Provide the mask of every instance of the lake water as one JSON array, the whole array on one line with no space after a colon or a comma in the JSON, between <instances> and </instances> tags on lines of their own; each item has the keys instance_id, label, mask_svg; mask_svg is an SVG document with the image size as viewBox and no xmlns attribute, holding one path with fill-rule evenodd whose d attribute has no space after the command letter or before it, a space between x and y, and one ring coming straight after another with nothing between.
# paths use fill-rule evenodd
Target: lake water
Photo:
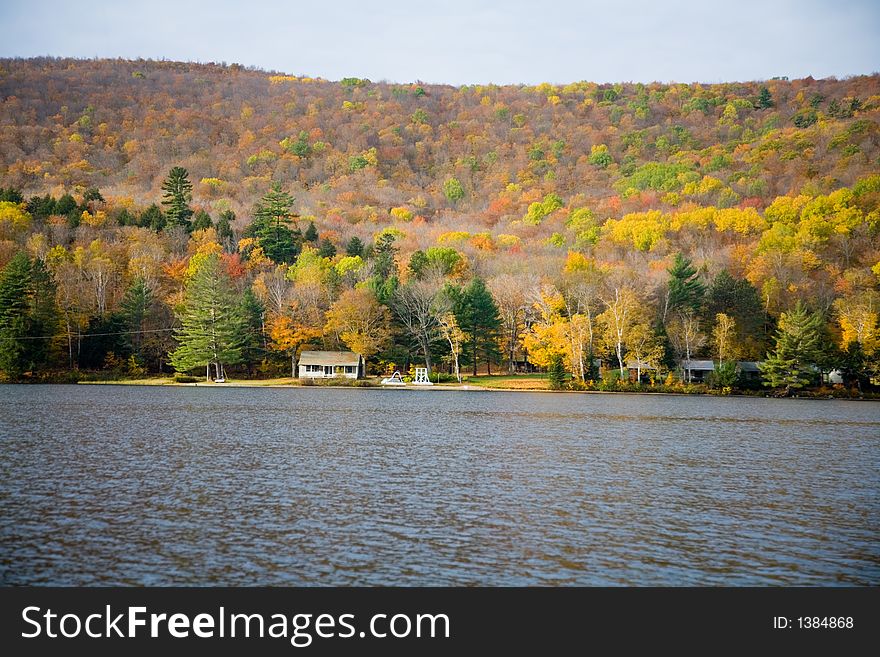
<instances>
[{"instance_id":1,"label":"lake water","mask_svg":"<svg viewBox=\"0 0 880 657\"><path fill-rule=\"evenodd\" d=\"M880 585L880 403L697 397L398 390L84 386L0 386L0 584L290 585Z\"/></svg>"}]
</instances>

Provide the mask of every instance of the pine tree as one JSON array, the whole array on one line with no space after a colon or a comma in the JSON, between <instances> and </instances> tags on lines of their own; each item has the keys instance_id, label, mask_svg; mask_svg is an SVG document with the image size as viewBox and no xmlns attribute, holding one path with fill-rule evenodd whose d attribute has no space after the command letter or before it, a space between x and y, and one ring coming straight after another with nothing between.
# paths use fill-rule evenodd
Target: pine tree
<instances>
[{"instance_id":1,"label":"pine tree","mask_svg":"<svg viewBox=\"0 0 880 657\"><path fill-rule=\"evenodd\" d=\"M747 280L734 278L725 269L716 275L707 291L706 298L706 317L710 322L721 312L734 318L736 323L736 340L743 351L742 355L753 359L758 358L767 350L767 338L765 327L767 318L758 290Z\"/></svg>"},{"instance_id":2,"label":"pine tree","mask_svg":"<svg viewBox=\"0 0 880 657\"><path fill-rule=\"evenodd\" d=\"M166 206L167 227L182 226L189 231L191 227L190 219L194 213L189 204L192 199L192 184L189 180L187 169L178 166L171 169L162 185L163 197L162 205Z\"/></svg>"},{"instance_id":3,"label":"pine tree","mask_svg":"<svg viewBox=\"0 0 880 657\"><path fill-rule=\"evenodd\" d=\"M336 255L337 251L335 245L327 238L321 239L318 249L318 255L325 258L332 258Z\"/></svg>"},{"instance_id":4,"label":"pine tree","mask_svg":"<svg viewBox=\"0 0 880 657\"><path fill-rule=\"evenodd\" d=\"M398 250L394 243L396 238L393 235L385 233L377 239L372 251L374 264L373 269L374 275L382 281L397 276L398 272L396 261L396 255Z\"/></svg>"},{"instance_id":5,"label":"pine tree","mask_svg":"<svg viewBox=\"0 0 880 657\"><path fill-rule=\"evenodd\" d=\"M41 261L32 262L24 252L18 252L0 273L0 368L9 378L17 378L24 372L38 369L49 360L51 343L50 336L54 336L58 323L58 315L55 300L55 286L49 273Z\"/></svg>"},{"instance_id":6,"label":"pine tree","mask_svg":"<svg viewBox=\"0 0 880 657\"><path fill-rule=\"evenodd\" d=\"M0 273L0 368L9 378L18 378L27 367L27 344L30 276L31 270L29 259L24 252L18 252Z\"/></svg>"},{"instance_id":7,"label":"pine tree","mask_svg":"<svg viewBox=\"0 0 880 657\"><path fill-rule=\"evenodd\" d=\"M248 369L249 376L253 374L254 365L258 364L264 358L266 351L266 344L264 328L265 307L253 292L252 288L248 287L242 295L240 309L245 325L244 338L241 350L242 361Z\"/></svg>"},{"instance_id":8,"label":"pine tree","mask_svg":"<svg viewBox=\"0 0 880 657\"><path fill-rule=\"evenodd\" d=\"M245 232L245 237L255 237L268 258L279 264L291 264L300 251L302 239L299 229L292 230L289 226L293 219L292 207L295 202L295 198L282 190L281 184L276 182L257 204L254 210L255 219Z\"/></svg>"},{"instance_id":9,"label":"pine tree","mask_svg":"<svg viewBox=\"0 0 880 657\"><path fill-rule=\"evenodd\" d=\"M549 387L554 390L561 390L565 387L566 372L562 356L557 354L553 358L548 369Z\"/></svg>"},{"instance_id":10,"label":"pine tree","mask_svg":"<svg viewBox=\"0 0 880 657\"><path fill-rule=\"evenodd\" d=\"M197 367L214 365L217 377L223 376L225 366L242 362L242 349L246 339L247 323L242 314L240 305L235 298L228 279L216 254L211 254L198 264L186 283L183 304L177 315L180 327L175 333L180 346L171 354L171 363L178 372L187 372Z\"/></svg>"},{"instance_id":11,"label":"pine tree","mask_svg":"<svg viewBox=\"0 0 880 657\"><path fill-rule=\"evenodd\" d=\"M231 225L236 217L235 213L231 210L223 210L219 216L216 225L217 239L227 250L231 250L234 233Z\"/></svg>"},{"instance_id":12,"label":"pine tree","mask_svg":"<svg viewBox=\"0 0 880 657\"><path fill-rule=\"evenodd\" d=\"M482 279L475 277L468 286L455 295L455 315L460 327L466 338L463 351L464 359L472 363L473 375L477 375L477 368L480 361L486 361L489 373L491 373L491 362L496 361L501 357L498 345L498 336L502 323L497 305Z\"/></svg>"},{"instance_id":13,"label":"pine tree","mask_svg":"<svg viewBox=\"0 0 880 657\"><path fill-rule=\"evenodd\" d=\"M702 304L705 293L705 285L697 278L697 272L690 261L680 253L676 255L672 268L666 271L670 274L669 287L669 295L667 311L698 311Z\"/></svg>"},{"instance_id":14,"label":"pine tree","mask_svg":"<svg viewBox=\"0 0 880 657\"><path fill-rule=\"evenodd\" d=\"M192 231L201 230L213 227L213 223L209 214L205 211L200 209L194 215L192 225Z\"/></svg>"},{"instance_id":15,"label":"pine tree","mask_svg":"<svg viewBox=\"0 0 880 657\"><path fill-rule=\"evenodd\" d=\"M794 309L780 317L775 350L760 366L763 379L772 387L783 388L786 396L790 395L793 391L809 385L816 377L815 364L820 357L822 338L822 321L818 314L810 313L799 301Z\"/></svg>"},{"instance_id":16,"label":"pine tree","mask_svg":"<svg viewBox=\"0 0 880 657\"><path fill-rule=\"evenodd\" d=\"M153 296L152 291L144 278L138 277L129 286L121 303L121 311L129 334L128 343L139 363L144 363L143 346L143 330L153 302Z\"/></svg>"},{"instance_id":17,"label":"pine tree","mask_svg":"<svg viewBox=\"0 0 880 657\"><path fill-rule=\"evenodd\" d=\"M142 227L147 227L157 232L161 231L165 228L167 221L165 216L161 209L156 204L152 204L145 210L141 214L138 221L138 225Z\"/></svg>"},{"instance_id":18,"label":"pine tree","mask_svg":"<svg viewBox=\"0 0 880 657\"><path fill-rule=\"evenodd\" d=\"M314 243L318 241L318 232L313 221L311 221L304 234L304 240L309 242Z\"/></svg>"},{"instance_id":19,"label":"pine tree","mask_svg":"<svg viewBox=\"0 0 880 657\"><path fill-rule=\"evenodd\" d=\"M354 236L349 241L346 247L346 256L363 256L364 250L364 246L362 241L358 237Z\"/></svg>"},{"instance_id":20,"label":"pine tree","mask_svg":"<svg viewBox=\"0 0 880 657\"><path fill-rule=\"evenodd\" d=\"M760 109L773 108L774 104L770 90L766 87L762 87L759 93L759 97L757 103L757 107Z\"/></svg>"},{"instance_id":21,"label":"pine tree","mask_svg":"<svg viewBox=\"0 0 880 657\"><path fill-rule=\"evenodd\" d=\"M30 336L53 336L59 328L60 316L56 300L56 286L51 274L41 259L35 259L31 264L29 328ZM49 338L42 338L30 340L27 348L31 368L35 369L49 362L52 354L52 342Z\"/></svg>"}]
</instances>

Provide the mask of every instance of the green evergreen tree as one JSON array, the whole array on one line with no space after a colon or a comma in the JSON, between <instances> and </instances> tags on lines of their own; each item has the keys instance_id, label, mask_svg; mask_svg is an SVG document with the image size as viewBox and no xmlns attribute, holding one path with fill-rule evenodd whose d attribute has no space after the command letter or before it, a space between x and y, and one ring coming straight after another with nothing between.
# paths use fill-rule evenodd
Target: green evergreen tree
<instances>
[{"instance_id":1,"label":"green evergreen tree","mask_svg":"<svg viewBox=\"0 0 880 657\"><path fill-rule=\"evenodd\" d=\"M304 240L308 242L315 243L318 241L318 232L313 221L310 221L308 226L303 236Z\"/></svg>"},{"instance_id":2,"label":"green evergreen tree","mask_svg":"<svg viewBox=\"0 0 880 657\"><path fill-rule=\"evenodd\" d=\"M127 210L127 209L123 208L116 212L114 217L118 225L121 226L136 225L137 221L133 215Z\"/></svg>"},{"instance_id":3,"label":"green evergreen tree","mask_svg":"<svg viewBox=\"0 0 880 657\"><path fill-rule=\"evenodd\" d=\"M860 392L864 386L868 384L870 379L869 372L869 360L864 352L861 344L857 341L852 341L846 346L848 347L839 354L839 365L844 384L849 387L856 386Z\"/></svg>"},{"instance_id":4,"label":"green evergreen tree","mask_svg":"<svg viewBox=\"0 0 880 657\"><path fill-rule=\"evenodd\" d=\"M56 202L54 198L48 194L42 197L35 196L30 199L27 204L27 210L33 217L44 220L51 215L56 214Z\"/></svg>"},{"instance_id":5,"label":"green evergreen tree","mask_svg":"<svg viewBox=\"0 0 880 657\"><path fill-rule=\"evenodd\" d=\"M373 269L374 275L383 281L393 277L397 276L398 272L396 261L397 248L395 245L395 236L385 233L380 236L373 247L372 254L374 264Z\"/></svg>"},{"instance_id":6,"label":"green evergreen tree","mask_svg":"<svg viewBox=\"0 0 880 657\"><path fill-rule=\"evenodd\" d=\"M257 204L254 210L254 220L245 231L245 236L255 238L268 258L279 264L291 264L301 250L302 237L299 230L292 230L289 226L293 220L292 206L295 202L295 198L283 190L281 184L276 182Z\"/></svg>"},{"instance_id":7,"label":"green evergreen tree","mask_svg":"<svg viewBox=\"0 0 880 657\"><path fill-rule=\"evenodd\" d=\"M231 210L224 210L219 215L215 228L216 228L218 241L225 246L227 250L231 250L234 234L232 227L232 223L236 218L235 213Z\"/></svg>"},{"instance_id":8,"label":"green evergreen tree","mask_svg":"<svg viewBox=\"0 0 880 657\"><path fill-rule=\"evenodd\" d=\"M328 258L332 258L336 255L337 251L335 245L327 238L323 238L318 247L318 255L322 257Z\"/></svg>"},{"instance_id":9,"label":"green evergreen tree","mask_svg":"<svg viewBox=\"0 0 880 657\"><path fill-rule=\"evenodd\" d=\"M553 390L561 390L565 387L566 377L566 372L562 357L559 355L555 355L552 359L548 369L549 387Z\"/></svg>"},{"instance_id":10,"label":"green evergreen tree","mask_svg":"<svg viewBox=\"0 0 880 657\"><path fill-rule=\"evenodd\" d=\"M24 252L18 252L0 273L0 369L10 378L17 378L27 371L34 371L47 362L50 354L51 338L57 329L58 317L55 301L55 287L50 275L41 261L32 262Z\"/></svg>"},{"instance_id":11,"label":"green evergreen tree","mask_svg":"<svg viewBox=\"0 0 880 657\"><path fill-rule=\"evenodd\" d=\"M735 318L737 342L743 350L743 357L750 359L758 359L768 350L768 319L758 290L747 280L734 278L727 270L722 270L713 279L707 291L705 303L704 325L709 326L713 324L718 313L723 313Z\"/></svg>"},{"instance_id":12,"label":"green evergreen tree","mask_svg":"<svg viewBox=\"0 0 880 657\"><path fill-rule=\"evenodd\" d=\"M670 275L669 290L668 311L698 311L702 304L705 293L705 286L698 278L697 272L690 260L678 253L671 268L667 270Z\"/></svg>"},{"instance_id":13,"label":"green evergreen tree","mask_svg":"<svg viewBox=\"0 0 880 657\"><path fill-rule=\"evenodd\" d=\"M31 336L54 336L58 329L60 322L60 315L56 299L56 285L51 274L41 259L35 259L31 265L29 330ZM30 369L36 369L50 362L52 354L52 340L43 337L31 341L28 347Z\"/></svg>"},{"instance_id":14,"label":"green evergreen tree","mask_svg":"<svg viewBox=\"0 0 880 657\"><path fill-rule=\"evenodd\" d=\"M86 190L83 195L83 203L91 209L92 204L104 203L106 201L97 187L91 187Z\"/></svg>"},{"instance_id":15,"label":"green evergreen tree","mask_svg":"<svg viewBox=\"0 0 880 657\"><path fill-rule=\"evenodd\" d=\"M65 216L78 209L75 199L69 194L65 194L58 199L58 200L55 204L55 213Z\"/></svg>"},{"instance_id":16,"label":"green evergreen tree","mask_svg":"<svg viewBox=\"0 0 880 657\"><path fill-rule=\"evenodd\" d=\"M501 355L498 345L498 334L502 324L497 304L481 278L475 277L464 289L454 294L456 320L465 336L465 343L463 347L463 361L472 363L473 375L477 374L478 362L486 361L489 373L491 373L491 362L497 362Z\"/></svg>"},{"instance_id":17,"label":"green evergreen tree","mask_svg":"<svg viewBox=\"0 0 880 657\"><path fill-rule=\"evenodd\" d=\"M265 307L253 292L252 288L248 287L243 294L241 300L241 313L245 323L244 338L241 350L242 361L247 368L249 376L253 376L255 366L261 362L267 353L264 327Z\"/></svg>"},{"instance_id":18,"label":"green evergreen tree","mask_svg":"<svg viewBox=\"0 0 880 657\"><path fill-rule=\"evenodd\" d=\"M757 103L757 107L760 109L772 108L774 104L770 90L765 86L760 89L759 96Z\"/></svg>"},{"instance_id":19,"label":"green evergreen tree","mask_svg":"<svg viewBox=\"0 0 880 657\"><path fill-rule=\"evenodd\" d=\"M767 384L776 388L783 388L786 396L810 384L816 377L816 364L821 356L820 352L822 343L822 321L818 314L811 313L799 302L793 310L780 316L775 352L767 354L765 362L760 365L762 377Z\"/></svg>"},{"instance_id":20,"label":"green evergreen tree","mask_svg":"<svg viewBox=\"0 0 880 657\"><path fill-rule=\"evenodd\" d=\"M157 204L152 204L145 210L141 214L139 218L138 225L142 227L149 228L157 232L162 231L165 227L167 222L164 214Z\"/></svg>"},{"instance_id":21,"label":"green evergreen tree","mask_svg":"<svg viewBox=\"0 0 880 657\"><path fill-rule=\"evenodd\" d=\"M0 368L10 379L18 378L27 368L27 339L29 332L28 320L30 277L30 261L24 252L18 252L0 273Z\"/></svg>"},{"instance_id":22,"label":"green evergreen tree","mask_svg":"<svg viewBox=\"0 0 880 657\"><path fill-rule=\"evenodd\" d=\"M192 226L192 231L201 230L213 227L213 223L209 214L205 211L200 209L201 210L196 211L193 217Z\"/></svg>"},{"instance_id":23,"label":"green evergreen tree","mask_svg":"<svg viewBox=\"0 0 880 657\"><path fill-rule=\"evenodd\" d=\"M24 202L24 199L21 191L12 187L6 188L0 187L0 202L9 202L18 204Z\"/></svg>"},{"instance_id":24,"label":"green evergreen tree","mask_svg":"<svg viewBox=\"0 0 880 657\"><path fill-rule=\"evenodd\" d=\"M188 177L188 172L185 168L177 166L171 169L162 185L163 195L162 204L166 207L167 227L182 226L189 231L191 227L190 219L194 213L189 204L192 199L192 184Z\"/></svg>"},{"instance_id":25,"label":"green evergreen tree","mask_svg":"<svg viewBox=\"0 0 880 657\"><path fill-rule=\"evenodd\" d=\"M121 303L121 313L125 320L126 330L129 331L128 340L131 351L141 365L145 362L143 350L144 336L143 332L146 327L146 322L154 301L154 297L152 291L144 278L138 276L129 286Z\"/></svg>"},{"instance_id":26,"label":"green evergreen tree","mask_svg":"<svg viewBox=\"0 0 880 657\"><path fill-rule=\"evenodd\" d=\"M349 241L346 247L346 256L364 256L364 246L362 241L358 237L354 236Z\"/></svg>"},{"instance_id":27,"label":"green evergreen tree","mask_svg":"<svg viewBox=\"0 0 880 657\"><path fill-rule=\"evenodd\" d=\"M175 335L180 344L170 357L171 363L177 372L188 372L197 367L214 365L216 377L224 375L224 366L242 362L242 349L246 339L247 323L241 311L241 306L235 298L228 278L216 254L210 254L199 264L186 282L183 303L177 315L180 326Z\"/></svg>"}]
</instances>

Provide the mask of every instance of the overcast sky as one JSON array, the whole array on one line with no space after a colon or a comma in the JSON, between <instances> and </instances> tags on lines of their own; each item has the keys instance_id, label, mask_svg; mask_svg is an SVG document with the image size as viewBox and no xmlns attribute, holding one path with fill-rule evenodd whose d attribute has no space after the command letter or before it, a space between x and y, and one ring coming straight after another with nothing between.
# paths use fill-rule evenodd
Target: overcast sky
<instances>
[{"instance_id":1,"label":"overcast sky","mask_svg":"<svg viewBox=\"0 0 880 657\"><path fill-rule=\"evenodd\" d=\"M35 56L112 57L235 62L288 73L336 79L349 76L400 82L416 81L457 84L593 81L693 81L710 82L765 79L775 76L826 78L880 71L880 0L580 0L489 1L471 0L359 0L287 1L177 0L63 2L56 0L0 0L0 21L4 25L0 56Z\"/></svg>"}]
</instances>

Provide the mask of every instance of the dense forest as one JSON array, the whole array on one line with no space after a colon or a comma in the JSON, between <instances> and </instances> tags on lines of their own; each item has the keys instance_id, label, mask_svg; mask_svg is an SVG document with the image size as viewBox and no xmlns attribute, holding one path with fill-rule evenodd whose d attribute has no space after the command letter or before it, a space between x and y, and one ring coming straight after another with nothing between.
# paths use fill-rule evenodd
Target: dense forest
<instances>
[{"instance_id":1,"label":"dense forest","mask_svg":"<svg viewBox=\"0 0 880 657\"><path fill-rule=\"evenodd\" d=\"M597 377L627 376L626 362L646 363L651 382L687 379L679 362L702 357L718 362L713 385L738 386L736 360L761 360L764 381L787 392L817 382L819 373L839 369L847 386L867 387L876 376L880 301L880 76L716 84L572 84L526 86L393 84L349 77L337 82L222 64L41 58L0 60L0 373L9 380L43 380L100 370L128 376L157 372L235 371L247 376L282 375L305 347L353 349L365 355L373 371L419 363L450 373L543 370L562 386L589 387Z\"/></svg>"}]
</instances>

